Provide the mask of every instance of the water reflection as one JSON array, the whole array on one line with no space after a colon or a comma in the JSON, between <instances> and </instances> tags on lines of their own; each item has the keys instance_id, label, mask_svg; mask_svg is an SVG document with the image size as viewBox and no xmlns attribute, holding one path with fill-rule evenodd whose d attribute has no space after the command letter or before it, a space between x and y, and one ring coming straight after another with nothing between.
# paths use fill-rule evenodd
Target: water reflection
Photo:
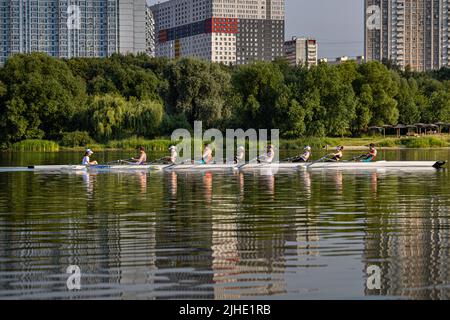
<instances>
[{"instance_id":1,"label":"water reflection","mask_svg":"<svg viewBox=\"0 0 450 320\"><path fill-rule=\"evenodd\" d=\"M0 297L45 298L87 298L91 297L164 299L169 298L205 298L228 299L255 298L361 298L375 295L395 297L438 299L449 298L448 242L449 234L449 176L447 171L420 173L382 172L301 171L269 174L233 172L179 173L104 173L79 175L18 173L0 173ZM68 292L65 287L65 268L70 264L79 264L85 274L82 290L76 294ZM369 265L378 265L383 272L381 290L368 290L365 286L366 270Z\"/></svg>"}]
</instances>

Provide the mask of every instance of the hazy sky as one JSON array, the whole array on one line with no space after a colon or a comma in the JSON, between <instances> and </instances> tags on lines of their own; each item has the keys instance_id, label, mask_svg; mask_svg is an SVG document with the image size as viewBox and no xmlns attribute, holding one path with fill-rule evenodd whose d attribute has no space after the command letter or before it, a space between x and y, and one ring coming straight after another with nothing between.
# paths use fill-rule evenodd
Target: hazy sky
<instances>
[{"instance_id":1,"label":"hazy sky","mask_svg":"<svg viewBox=\"0 0 450 320\"><path fill-rule=\"evenodd\" d=\"M286 0L286 39L289 39L293 36L307 36L317 38L319 45L319 57L325 57L332 58L345 55L351 56L362 55L364 43L363 24L363 0ZM158 2L157 0L147 0L151 4ZM165 1L159 0L160 3Z\"/></svg>"}]
</instances>

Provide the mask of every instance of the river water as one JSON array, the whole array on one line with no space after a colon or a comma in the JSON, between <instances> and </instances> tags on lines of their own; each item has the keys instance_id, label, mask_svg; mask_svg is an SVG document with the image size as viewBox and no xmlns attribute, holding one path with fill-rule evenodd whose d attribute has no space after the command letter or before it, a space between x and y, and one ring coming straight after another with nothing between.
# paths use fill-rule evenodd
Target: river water
<instances>
[{"instance_id":1,"label":"river water","mask_svg":"<svg viewBox=\"0 0 450 320\"><path fill-rule=\"evenodd\" d=\"M450 231L450 177L448 171L308 171L281 171L275 174L257 172L109 173L67 173L0 172L0 299L80 299L93 298L126 299L450 299L449 241ZM34 164L62 164L79 162L79 153L0 153L0 166L24 166ZM397 160L450 160L449 150L403 150L399 151L382 151L380 159ZM81 270L80 290L68 290L67 281L70 275L66 272L69 265L77 265ZM122 153L100 153L95 156L101 162L130 156ZM375 279L367 274L374 271Z\"/></svg>"}]
</instances>

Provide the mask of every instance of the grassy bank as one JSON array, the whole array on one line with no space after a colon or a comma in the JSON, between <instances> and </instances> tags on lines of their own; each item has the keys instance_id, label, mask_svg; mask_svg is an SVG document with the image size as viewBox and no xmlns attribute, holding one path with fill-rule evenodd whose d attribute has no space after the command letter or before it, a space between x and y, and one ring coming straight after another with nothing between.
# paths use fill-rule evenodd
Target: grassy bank
<instances>
[{"instance_id":1,"label":"grassy bank","mask_svg":"<svg viewBox=\"0 0 450 320\"><path fill-rule=\"evenodd\" d=\"M280 140L280 149L287 150L293 150L300 149L307 145L308 145L314 148L322 148L327 146L331 147L339 145L350 147L363 147L373 143L380 147L401 148L441 148L450 147L450 136L444 136L410 137L394 138L391 137L385 138L379 136L358 138L306 138L294 140Z\"/></svg>"},{"instance_id":2,"label":"grassy bank","mask_svg":"<svg viewBox=\"0 0 450 320\"><path fill-rule=\"evenodd\" d=\"M53 141L43 140L23 140L25 141L18 142L12 145L9 150L13 151L30 152L56 152L60 150L60 148L59 144Z\"/></svg>"},{"instance_id":3,"label":"grassy bank","mask_svg":"<svg viewBox=\"0 0 450 320\"><path fill-rule=\"evenodd\" d=\"M450 136L444 136L411 137L397 138L370 137L356 138L307 138L292 140L280 140L280 150L299 150L308 145L315 149L340 145L346 146L347 148L354 147L354 148L367 146L371 143L375 143L378 147L393 148L445 148L450 147ZM72 147L64 147L53 141L41 140L25 140L14 144L7 150L12 151L39 152L77 151L82 152L88 147L96 151L119 150L129 151L134 150L139 146L143 146L149 151L166 151L172 143L170 139L148 140L141 138L131 138L129 139L109 141L103 144L93 142L86 146Z\"/></svg>"}]
</instances>

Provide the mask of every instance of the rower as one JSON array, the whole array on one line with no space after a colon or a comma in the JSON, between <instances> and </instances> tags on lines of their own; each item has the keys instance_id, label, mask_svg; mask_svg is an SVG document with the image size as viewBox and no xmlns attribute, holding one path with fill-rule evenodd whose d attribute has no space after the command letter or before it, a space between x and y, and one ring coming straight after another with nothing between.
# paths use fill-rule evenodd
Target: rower
<instances>
[{"instance_id":1,"label":"rower","mask_svg":"<svg viewBox=\"0 0 450 320\"><path fill-rule=\"evenodd\" d=\"M147 156L145 150L146 149L142 146L138 148L140 153L139 157L138 159L132 158L131 160L135 162L134 164L139 165L144 165L147 161Z\"/></svg>"},{"instance_id":2,"label":"rower","mask_svg":"<svg viewBox=\"0 0 450 320\"><path fill-rule=\"evenodd\" d=\"M308 162L312 154L311 151L312 150L310 146L306 146L304 149L304 153L300 156L293 159L292 162L295 163L304 162Z\"/></svg>"},{"instance_id":3,"label":"rower","mask_svg":"<svg viewBox=\"0 0 450 320\"><path fill-rule=\"evenodd\" d=\"M259 157L258 162L259 163L272 163L273 160L275 156L275 153L273 145L269 145L267 148L267 152L266 154Z\"/></svg>"},{"instance_id":4,"label":"rower","mask_svg":"<svg viewBox=\"0 0 450 320\"><path fill-rule=\"evenodd\" d=\"M177 159L178 153L177 155L177 150L176 146L172 145L171 145L168 150L170 151L170 156L165 157L160 160L162 163L167 164L175 164Z\"/></svg>"},{"instance_id":5,"label":"rower","mask_svg":"<svg viewBox=\"0 0 450 320\"><path fill-rule=\"evenodd\" d=\"M336 148L336 153L330 155L331 158L327 161L334 162L338 162L342 159L343 155L344 146L339 146L337 147Z\"/></svg>"},{"instance_id":6,"label":"rower","mask_svg":"<svg viewBox=\"0 0 450 320\"><path fill-rule=\"evenodd\" d=\"M93 153L94 152L90 149L87 149L82 160L82 165L98 165L98 162L96 161L90 161L90 157Z\"/></svg>"},{"instance_id":7,"label":"rower","mask_svg":"<svg viewBox=\"0 0 450 320\"><path fill-rule=\"evenodd\" d=\"M239 146L237 150L237 153L234 159L234 163L237 164L243 162L245 162L245 148L243 146Z\"/></svg>"},{"instance_id":8,"label":"rower","mask_svg":"<svg viewBox=\"0 0 450 320\"><path fill-rule=\"evenodd\" d=\"M177 150L176 146L173 145L169 147L169 150L171 154L170 157L170 163L175 164L176 161L178 156L177 151Z\"/></svg>"},{"instance_id":9,"label":"rower","mask_svg":"<svg viewBox=\"0 0 450 320\"><path fill-rule=\"evenodd\" d=\"M370 150L368 154L360 156L361 162L372 162L377 156L377 151L375 147L375 144L371 143L373 144L370 144L369 149Z\"/></svg>"},{"instance_id":10,"label":"rower","mask_svg":"<svg viewBox=\"0 0 450 320\"><path fill-rule=\"evenodd\" d=\"M202 157L201 164L209 164L211 163L213 159L212 152L212 148L210 144L205 144L204 151Z\"/></svg>"}]
</instances>

